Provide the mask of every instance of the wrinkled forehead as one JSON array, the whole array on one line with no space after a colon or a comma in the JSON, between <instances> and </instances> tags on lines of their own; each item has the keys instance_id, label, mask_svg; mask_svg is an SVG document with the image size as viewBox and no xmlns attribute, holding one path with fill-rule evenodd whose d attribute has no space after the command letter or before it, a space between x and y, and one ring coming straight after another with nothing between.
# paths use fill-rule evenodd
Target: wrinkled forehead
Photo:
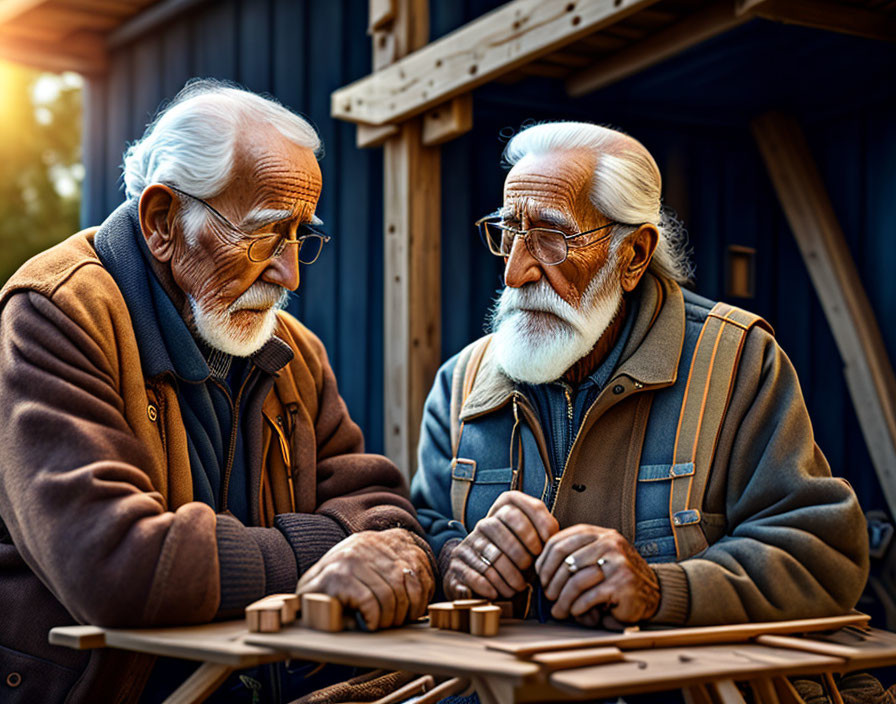
<instances>
[{"instance_id":1,"label":"wrinkled forehead","mask_svg":"<svg viewBox=\"0 0 896 704\"><path fill-rule=\"evenodd\" d=\"M320 169L312 150L298 146L294 150L277 150L270 152L253 162L250 177L257 185L256 199L263 202L266 207L274 209L295 209L309 205L313 212L321 193L322 181Z\"/></svg>"},{"instance_id":2,"label":"wrinkled forehead","mask_svg":"<svg viewBox=\"0 0 896 704\"><path fill-rule=\"evenodd\" d=\"M278 134L271 135L269 131L248 143L244 143L235 160L232 193L243 206L299 213L303 211L313 213L321 193L322 183L321 171L312 149L294 144Z\"/></svg>"},{"instance_id":3,"label":"wrinkled forehead","mask_svg":"<svg viewBox=\"0 0 896 704\"><path fill-rule=\"evenodd\" d=\"M587 201L591 186L595 163L595 156L587 150L569 150L524 157L508 173L504 186L504 207L521 215L526 210L540 207L573 211Z\"/></svg>"}]
</instances>

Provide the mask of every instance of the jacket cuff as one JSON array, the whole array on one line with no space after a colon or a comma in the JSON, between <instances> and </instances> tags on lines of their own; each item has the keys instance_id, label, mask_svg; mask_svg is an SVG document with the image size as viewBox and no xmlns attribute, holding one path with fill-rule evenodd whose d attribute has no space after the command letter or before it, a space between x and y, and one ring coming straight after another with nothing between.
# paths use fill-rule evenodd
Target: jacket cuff
<instances>
[{"instance_id":1,"label":"jacket cuff","mask_svg":"<svg viewBox=\"0 0 896 704\"><path fill-rule=\"evenodd\" d=\"M270 593L294 591L298 580L294 555L287 542L279 532L264 528L246 528L234 517L218 513L216 527L220 580L220 602L217 615L222 616L240 610L250 603Z\"/></svg>"},{"instance_id":2,"label":"jacket cuff","mask_svg":"<svg viewBox=\"0 0 896 704\"><path fill-rule=\"evenodd\" d=\"M320 514L289 513L276 515L273 526L278 529L293 552L298 574L300 576L318 561L330 549L347 537L346 531L332 518ZM291 591L295 589L294 583Z\"/></svg>"},{"instance_id":3,"label":"jacket cuff","mask_svg":"<svg viewBox=\"0 0 896 704\"><path fill-rule=\"evenodd\" d=\"M660 591L660 603L657 611L649 620L650 622L674 625L682 625L686 622L689 612L689 602L690 598L689 589L686 573L682 567L675 563L660 563L650 565L658 579Z\"/></svg>"}]
</instances>

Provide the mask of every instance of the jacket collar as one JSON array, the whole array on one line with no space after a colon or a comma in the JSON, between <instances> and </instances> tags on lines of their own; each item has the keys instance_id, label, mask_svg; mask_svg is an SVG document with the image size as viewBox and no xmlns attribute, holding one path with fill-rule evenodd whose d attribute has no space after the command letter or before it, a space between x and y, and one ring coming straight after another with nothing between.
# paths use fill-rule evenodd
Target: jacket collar
<instances>
[{"instance_id":1,"label":"jacket collar","mask_svg":"<svg viewBox=\"0 0 896 704\"><path fill-rule=\"evenodd\" d=\"M230 360L221 360L221 354L210 355L210 350L204 349L193 335L150 267L148 260L151 255L143 238L139 236L139 224L136 199L132 199L119 206L106 220L94 236L94 246L98 256L118 285L129 311L145 375L151 378L169 371L185 382L198 383L204 382L214 375L208 360L214 358L216 369L226 371ZM274 373L290 362L294 355L288 344L273 336L252 358L253 363L267 373Z\"/></svg>"},{"instance_id":2,"label":"jacket collar","mask_svg":"<svg viewBox=\"0 0 896 704\"><path fill-rule=\"evenodd\" d=\"M684 339L685 315L683 296L678 284L647 273L640 285L640 303L632 329L613 377L625 375L644 386L657 387L669 386L675 383ZM472 389L459 414L461 421L496 410L505 404L517 390L517 386L501 369L489 344L484 354Z\"/></svg>"}]
</instances>

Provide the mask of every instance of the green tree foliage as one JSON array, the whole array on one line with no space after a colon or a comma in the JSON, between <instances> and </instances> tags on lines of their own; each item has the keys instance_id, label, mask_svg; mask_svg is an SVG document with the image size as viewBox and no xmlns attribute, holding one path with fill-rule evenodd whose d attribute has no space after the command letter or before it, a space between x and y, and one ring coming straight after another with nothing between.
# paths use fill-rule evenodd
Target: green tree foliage
<instances>
[{"instance_id":1,"label":"green tree foliage","mask_svg":"<svg viewBox=\"0 0 896 704\"><path fill-rule=\"evenodd\" d=\"M81 83L71 77L66 80L13 64L0 62L0 283L4 282L25 260L78 230L80 201L80 183L84 173L81 164Z\"/></svg>"}]
</instances>

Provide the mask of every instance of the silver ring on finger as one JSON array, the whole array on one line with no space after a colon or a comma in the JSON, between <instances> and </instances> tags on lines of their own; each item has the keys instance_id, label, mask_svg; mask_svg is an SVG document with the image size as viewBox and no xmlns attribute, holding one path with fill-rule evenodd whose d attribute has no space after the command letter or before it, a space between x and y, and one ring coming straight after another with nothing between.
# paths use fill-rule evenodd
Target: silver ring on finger
<instances>
[{"instance_id":1,"label":"silver ring on finger","mask_svg":"<svg viewBox=\"0 0 896 704\"><path fill-rule=\"evenodd\" d=\"M479 552L479 557L482 562L488 567L492 567L492 562L485 556L484 551L480 553Z\"/></svg>"},{"instance_id":2,"label":"silver ring on finger","mask_svg":"<svg viewBox=\"0 0 896 704\"><path fill-rule=\"evenodd\" d=\"M415 575L415 573L413 569L407 568L403 568L402 572L403 572L404 575L411 576Z\"/></svg>"},{"instance_id":3,"label":"silver ring on finger","mask_svg":"<svg viewBox=\"0 0 896 704\"><path fill-rule=\"evenodd\" d=\"M602 576L605 576L604 567L607 563L606 557L599 557L596 562L595 565L600 572Z\"/></svg>"},{"instance_id":4,"label":"silver ring on finger","mask_svg":"<svg viewBox=\"0 0 896 704\"><path fill-rule=\"evenodd\" d=\"M564 563L565 563L570 574L575 574L579 569L574 556L570 555L564 559Z\"/></svg>"},{"instance_id":5,"label":"silver ring on finger","mask_svg":"<svg viewBox=\"0 0 896 704\"><path fill-rule=\"evenodd\" d=\"M502 553L501 549L493 543L489 543L482 551L480 555L484 562L491 566L501 557Z\"/></svg>"}]
</instances>

